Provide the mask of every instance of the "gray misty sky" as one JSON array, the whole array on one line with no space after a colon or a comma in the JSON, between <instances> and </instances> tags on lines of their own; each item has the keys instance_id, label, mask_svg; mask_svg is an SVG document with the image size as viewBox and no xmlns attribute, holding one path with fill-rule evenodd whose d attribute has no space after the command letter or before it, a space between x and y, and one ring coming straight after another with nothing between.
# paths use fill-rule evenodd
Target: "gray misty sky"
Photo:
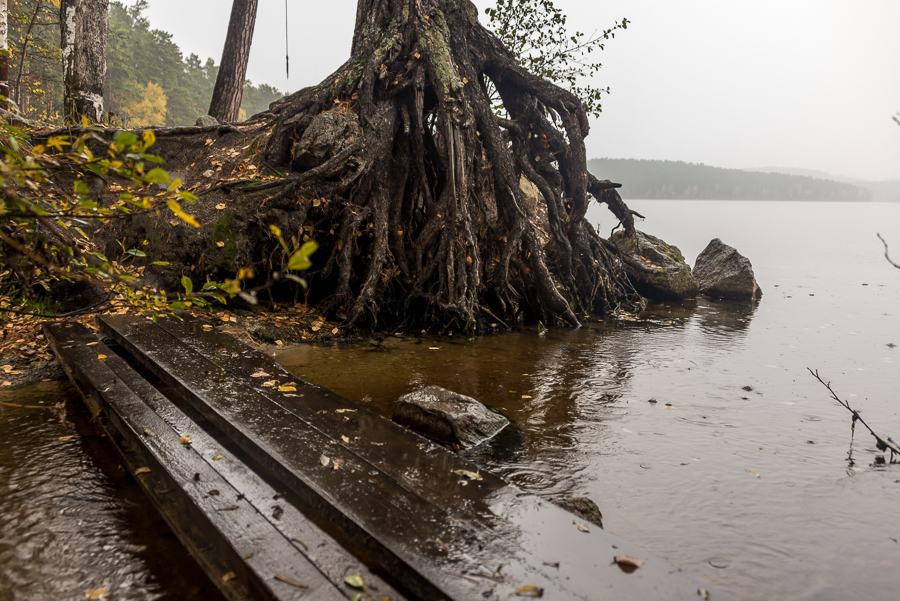
<instances>
[{"instance_id":1,"label":"gray misty sky","mask_svg":"<svg viewBox=\"0 0 900 601\"><path fill-rule=\"evenodd\" d=\"M599 119L592 119L591 133L586 140L588 156L680 160L732 168L773 166L812 169L864 179L900 179L900 127L890 119L900 108L900 2L893 0L648 0L639 1L554 0L569 16L569 25L587 33L603 29L626 16L632 24L607 44L594 84L611 87ZM288 92L320 82L348 57L356 5L355 0L317 1L288 0L291 68L290 79L285 78L285 0L260 0L248 74L253 83L267 83ZM170 32L182 51L220 60L231 4L230 0L150 0L148 15L152 27ZM474 0L479 9L494 5L493 0Z\"/></svg>"}]
</instances>

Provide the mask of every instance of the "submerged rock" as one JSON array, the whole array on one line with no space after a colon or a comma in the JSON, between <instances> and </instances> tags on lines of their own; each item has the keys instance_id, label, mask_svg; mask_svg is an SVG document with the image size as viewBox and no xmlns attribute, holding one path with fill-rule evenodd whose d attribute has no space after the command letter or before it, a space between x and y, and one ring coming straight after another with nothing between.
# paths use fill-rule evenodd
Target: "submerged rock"
<instances>
[{"instance_id":1,"label":"submerged rock","mask_svg":"<svg viewBox=\"0 0 900 601\"><path fill-rule=\"evenodd\" d=\"M694 268L694 276L699 285L701 294L719 298L740 299L755 299L761 296L762 292L755 279L750 261L735 249L717 238L712 240L697 258Z\"/></svg>"},{"instance_id":2,"label":"submerged rock","mask_svg":"<svg viewBox=\"0 0 900 601\"><path fill-rule=\"evenodd\" d=\"M396 401L392 417L393 421L440 442L456 444L463 448L470 448L492 437L510 423L505 417L491 410L475 399L437 386L427 386L402 396Z\"/></svg>"},{"instance_id":3,"label":"submerged rock","mask_svg":"<svg viewBox=\"0 0 900 601\"><path fill-rule=\"evenodd\" d=\"M641 295L654 300L681 300L695 298L699 290L690 268L679 249L653 236L637 230L637 245L623 230L613 235L611 241L623 252L625 270L634 287Z\"/></svg>"},{"instance_id":4,"label":"submerged rock","mask_svg":"<svg viewBox=\"0 0 900 601\"><path fill-rule=\"evenodd\" d=\"M595 502L586 497L579 497L562 497L551 499L551 502L561 508L603 529L602 516L601 511Z\"/></svg>"}]
</instances>

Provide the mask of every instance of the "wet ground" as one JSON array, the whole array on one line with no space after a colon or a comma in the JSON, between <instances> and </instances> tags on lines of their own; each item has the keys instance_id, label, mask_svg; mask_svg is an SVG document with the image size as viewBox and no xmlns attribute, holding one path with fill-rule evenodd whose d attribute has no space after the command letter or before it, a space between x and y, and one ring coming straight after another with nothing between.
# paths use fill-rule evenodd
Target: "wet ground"
<instances>
[{"instance_id":1,"label":"wet ground","mask_svg":"<svg viewBox=\"0 0 900 601\"><path fill-rule=\"evenodd\" d=\"M395 337L355 345L271 346L269 352L299 375L388 415L392 400L420 384L438 384L478 398L508 415L514 425L474 455L478 461L537 494L585 494L600 504L606 528L716 586L744 599L894 599L900 556L900 466L877 466L874 440L858 427L850 463L850 417L805 370L814 367L878 429L900 440L899 370L900 316L900 271L888 266L874 232L879 229L900 250L900 205L821 203L718 203L662 201L631 206L658 219L639 227L678 245L691 262L712 236L720 236L750 257L765 295L757 306L703 300L681 307L652 305L639 321L591 323L579 330L525 331L476 339ZM0 406L0 599L77 599L87 590L108 586L117 599L200 599L212 594L204 578L164 528L83 415L73 415L80 402L68 401L69 428L50 410ZM49 406L74 395L64 384L44 383L28 388L3 391L0 402Z\"/></svg>"}]
</instances>

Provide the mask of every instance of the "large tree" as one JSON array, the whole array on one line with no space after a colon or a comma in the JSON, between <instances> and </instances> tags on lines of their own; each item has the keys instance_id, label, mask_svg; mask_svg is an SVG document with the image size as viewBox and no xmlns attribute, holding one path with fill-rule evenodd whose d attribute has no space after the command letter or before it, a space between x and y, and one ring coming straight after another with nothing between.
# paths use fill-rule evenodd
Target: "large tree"
<instances>
[{"instance_id":1,"label":"large tree","mask_svg":"<svg viewBox=\"0 0 900 601\"><path fill-rule=\"evenodd\" d=\"M208 113L212 116L224 123L237 121L241 103L257 10L258 0L233 0L232 10L223 51L222 57Z\"/></svg>"},{"instance_id":2,"label":"large tree","mask_svg":"<svg viewBox=\"0 0 900 601\"><path fill-rule=\"evenodd\" d=\"M265 153L268 164L302 171L291 186L268 201L267 206L302 208L306 226L322 247L310 272L312 295L325 293L326 311L344 317L347 323L404 323L408 325L478 327L486 322L511 324L521 317L578 325L579 315L605 313L636 299L608 242L600 238L585 218L591 196L607 205L630 232L634 230L632 216L610 184L598 181L587 173L584 141L589 126L583 104L573 94L525 70L496 37L479 23L475 6L468 0L359 0L350 59L319 85L301 90L271 107L277 118ZM499 92L505 113L499 117L488 96L489 84ZM539 190L537 206L528 205L523 176ZM328 131L343 131L344 141L325 142Z\"/></svg>"},{"instance_id":3,"label":"large tree","mask_svg":"<svg viewBox=\"0 0 900 601\"><path fill-rule=\"evenodd\" d=\"M60 0L61 43L65 86L64 93L64 117L67 122L78 122L84 116L91 122L98 123L103 121L103 99L106 74L106 48L109 8L109 0Z\"/></svg>"}]
</instances>

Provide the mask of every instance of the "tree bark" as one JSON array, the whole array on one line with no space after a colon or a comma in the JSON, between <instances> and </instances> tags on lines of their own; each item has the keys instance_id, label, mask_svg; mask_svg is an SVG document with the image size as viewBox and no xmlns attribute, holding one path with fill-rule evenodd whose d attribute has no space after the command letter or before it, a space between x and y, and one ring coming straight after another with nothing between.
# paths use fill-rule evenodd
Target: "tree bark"
<instances>
[{"instance_id":1,"label":"tree bark","mask_svg":"<svg viewBox=\"0 0 900 601\"><path fill-rule=\"evenodd\" d=\"M60 4L61 41L64 78L64 118L67 123L79 123L84 116L92 123L100 123L104 119L103 96L106 73L106 44L108 24L109 0L62 0Z\"/></svg>"},{"instance_id":2,"label":"tree bark","mask_svg":"<svg viewBox=\"0 0 900 601\"><path fill-rule=\"evenodd\" d=\"M628 232L634 232L630 213L615 191L588 176L583 138L589 131L583 104L570 93L524 70L498 39L478 23L477 8L468 0L359 0L350 59L322 83L289 96L270 108L278 116L266 149L266 162L304 171L295 184L268 201L267 206L304 207L307 230L320 245L313 270L308 272L311 294L323 294L326 310L354 326L362 323L472 331L529 320L578 326L580 315L602 314L640 304L616 254L585 219L590 197L611 207ZM334 150L326 161L310 168L307 147L327 121L352 119L358 119L360 134ZM498 117L486 92L489 80L501 95L506 116ZM526 177L540 192L539 200L527 200L520 183Z\"/></svg>"},{"instance_id":3,"label":"tree bark","mask_svg":"<svg viewBox=\"0 0 900 601\"><path fill-rule=\"evenodd\" d=\"M224 124L237 121L239 113L256 16L258 0L233 0L232 10L221 61L208 113Z\"/></svg>"},{"instance_id":4,"label":"tree bark","mask_svg":"<svg viewBox=\"0 0 900 601\"><path fill-rule=\"evenodd\" d=\"M4 98L0 98L0 108L5 110L9 108L8 98L9 94L9 57L8 34L8 0L0 0L0 94Z\"/></svg>"}]
</instances>

